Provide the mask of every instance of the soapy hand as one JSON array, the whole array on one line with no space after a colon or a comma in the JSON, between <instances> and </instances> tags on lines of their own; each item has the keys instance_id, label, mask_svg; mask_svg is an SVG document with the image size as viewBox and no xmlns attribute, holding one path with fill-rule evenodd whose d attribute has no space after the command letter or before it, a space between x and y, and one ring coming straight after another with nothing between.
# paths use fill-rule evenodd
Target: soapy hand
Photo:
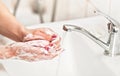
<instances>
[{"instance_id":1,"label":"soapy hand","mask_svg":"<svg viewBox=\"0 0 120 76\"><path fill-rule=\"evenodd\" d=\"M30 34L28 34L26 37L23 38L23 42L26 42L26 41L31 41L31 40L46 40L52 43L52 44L56 44L56 47L55 47L57 49L60 45L61 38L57 35L57 33L54 32L52 29L49 28L37 28L37 29L28 29L28 33L30 33ZM55 40L54 38L56 38ZM54 39L54 40L53 39Z\"/></svg>"},{"instance_id":2,"label":"soapy hand","mask_svg":"<svg viewBox=\"0 0 120 76\"><path fill-rule=\"evenodd\" d=\"M29 33L31 34L29 34L25 37L24 37L23 41L26 42L26 41L39 40L46 40L50 42L52 42L50 43L56 45L53 47L57 49L56 50L60 47L60 43L61 39L58 34L53 31L52 29L48 28L38 28L36 29L29 29Z\"/></svg>"},{"instance_id":3,"label":"soapy hand","mask_svg":"<svg viewBox=\"0 0 120 76\"><path fill-rule=\"evenodd\" d=\"M15 56L13 57L20 59L28 61L35 61L44 60L51 59L55 57L61 53L62 51L63 50L59 47L60 48L55 48L56 45L50 43L49 41L45 40L34 40L32 41L25 42L23 43L21 42L13 44L10 46L14 49L12 50L15 50Z\"/></svg>"},{"instance_id":4,"label":"soapy hand","mask_svg":"<svg viewBox=\"0 0 120 76\"><path fill-rule=\"evenodd\" d=\"M24 37L23 41L27 41L36 40L40 40L38 39L42 40L46 40L51 41L52 37L56 34L57 35L52 29L48 28L39 28L35 29L28 29L28 33L33 34L26 37Z\"/></svg>"},{"instance_id":5,"label":"soapy hand","mask_svg":"<svg viewBox=\"0 0 120 76\"><path fill-rule=\"evenodd\" d=\"M8 55L10 56L6 58L12 58L24 60L29 61L34 61L45 60L52 59L61 53L62 51L60 44L60 40L61 40L59 36L54 32L50 29L46 28L40 28L42 29L32 30L32 33L25 36L27 37L24 37L24 42L20 42L14 43L10 45L9 44L10 50L6 52L8 52L6 56Z\"/></svg>"}]
</instances>

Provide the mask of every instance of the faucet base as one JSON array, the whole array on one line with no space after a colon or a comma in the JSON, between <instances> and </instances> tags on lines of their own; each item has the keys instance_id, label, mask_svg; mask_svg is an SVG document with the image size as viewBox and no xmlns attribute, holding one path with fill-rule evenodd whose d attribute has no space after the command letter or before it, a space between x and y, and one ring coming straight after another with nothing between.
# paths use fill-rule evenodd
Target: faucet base
<instances>
[{"instance_id":1,"label":"faucet base","mask_svg":"<svg viewBox=\"0 0 120 76\"><path fill-rule=\"evenodd\" d=\"M105 50L104 53L104 55L113 57L116 56L120 55L120 53L114 54L111 53L107 50Z\"/></svg>"},{"instance_id":2,"label":"faucet base","mask_svg":"<svg viewBox=\"0 0 120 76\"><path fill-rule=\"evenodd\" d=\"M104 53L104 55L109 56L111 55L108 50L105 50Z\"/></svg>"}]
</instances>

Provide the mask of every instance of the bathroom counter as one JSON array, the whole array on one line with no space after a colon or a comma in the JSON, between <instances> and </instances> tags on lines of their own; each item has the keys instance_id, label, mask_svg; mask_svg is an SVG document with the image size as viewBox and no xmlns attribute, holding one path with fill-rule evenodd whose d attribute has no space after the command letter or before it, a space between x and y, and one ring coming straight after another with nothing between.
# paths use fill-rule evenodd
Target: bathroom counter
<instances>
[{"instance_id":1,"label":"bathroom counter","mask_svg":"<svg viewBox=\"0 0 120 76\"><path fill-rule=\"evenodd\" d=\"M9 76L5 69L4 68L2 64L0 64L0 76Z\"/></svg>"},{"instance_id":2,"label":"bathroom counter","mask_svg":"<svg viewBox=\"0 0 120 76\"><path fill-rule=\"evenodd\" d=\"M103 55L104 50L93 42L88 39L88 41L85 41L86 38L87 40L87 38L80 34L82 36L80 36L76 33L74 33L74 35L78 35L78 37L72 36L74 37L70 37L72 38L75 39L70 41L74 43L71 43L74 45L76 42L76 46L73 47L75 48L71 50L77 51L75 52L76 58L74 58L79 60L75 60L77 66L77 70L79 70L81 71L81 76L120 76L119 71L120 69L117 67L120 67L119 60L120 62L120 58L118 57L114 58L108 57ZM107 35L107 29L106 31L107 26L105 26L108 22L104 17L100 16L94 16L96 17L91 17L80 19L65 21L51 23L39 24L28 27L29 28L38 28L44 26L44 27L48 26L52 28L53 27L57 27L59 28L54 30L58 33L60 33L59 29L63 30L62 29L63 25L66 24L70 24L74 25L81 26L89 31L96 36L100 38L104 41L107 39L106 33ZM5 70L1 64L0 71L0 76L9 76ZM78 72L76 71L78 74L79 75L67 75L64 73L65 74L60 74L60 76L80 76L79 73L79 71ZM63 71L59 72L61 73L65 72ZM81 45L80 42L83 42ZM78 49L82 49L82 51L80 50ZM62 58L64 59L63 57L65 57L64 55ZM85 47L87 46L88 48ZM63 67L62 69L64 70ZM16 75L18 76L17 73ZM24 76L23 74L22 76ZM77 46L78 45L80 46ZM94 65L95 64L97 65ZM93 70L90 70L91 69Z\"/></svg>"}]
</instances>

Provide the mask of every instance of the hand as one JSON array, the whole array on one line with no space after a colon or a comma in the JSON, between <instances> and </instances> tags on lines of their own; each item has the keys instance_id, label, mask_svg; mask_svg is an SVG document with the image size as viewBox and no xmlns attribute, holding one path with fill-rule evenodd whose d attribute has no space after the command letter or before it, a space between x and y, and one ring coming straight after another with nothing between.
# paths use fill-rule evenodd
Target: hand
<instances>
[{"instance_id":1,"label":"hand","mask_svg":"<svg viewBox=\"0 0 120 76\"><path fill-rule=\"evenodd\" d=\"M23 41L25 42L35 40L46 40L50 42L52 42L50 43L56 45L54 47L57 49L55 50L59 49L60 45L60 43L61 39L59 35L56 34L58 33L55 33L52 29L48 28L39 28L35 29L28 29L28 35L25 36L27 37L24 37ZM55 40L54 41L54 39L55 39Z\"/></svg>"},{"instance_id":2,"label":"hand","mask_svg":"<svg viewBox=\"0 0 120 76\"><path fill-rule=\"evenodd\" d=\"M60 47L57 51L55 47L54 49L54 46L50 46L52 45L48 42L50 41L42 40L35 40L33 41L29 41L24 43L22 42L16 43L11 45L11 52L14 52L14 56L13 57L28 61L32 61L45 60L52 59L58 55L62 52L61 48Z\"/></svg>"},{"instance_id":3,"label":"hand","mask_svg":"<svg viewBox=\"0 0 120 76\"><path fill-rule=\"evenodd\" d=\"M51 41L53 35L56 34L52 29L48 28L39 28L35 29L28 29L28 32L26 33L30 34L32 34L26 37L25 36L23 40L25 43L25 41L38 40L46 40Z\"/></svg>"},{"instance_id":4,"label":"hand","mask_svg":"<svg viewBox=\"0 0 120 76\"><path fill-rule=\"evenodd\" d=\"M0 55L2 58L0 59L7 58L5 59L10 58L17 58L28 61L34 61L43 60L52 59L58 55L62 52L62 50L60 46L60 44L61 38L54 32L50 29L48 28L38 28L40 29L36 29L30 30L30 33L32 34L27 34L25 38L24 36L24 42L17 42L7 46L6 49L7 47L7 51L5 51L1 53L3 55Z\"/></svg>"}]
</instances>

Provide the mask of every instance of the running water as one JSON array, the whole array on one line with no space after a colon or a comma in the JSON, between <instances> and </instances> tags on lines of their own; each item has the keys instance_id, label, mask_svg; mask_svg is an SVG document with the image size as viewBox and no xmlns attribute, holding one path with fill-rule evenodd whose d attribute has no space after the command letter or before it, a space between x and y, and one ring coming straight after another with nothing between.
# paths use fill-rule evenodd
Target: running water
<instances>
[{"instance_id":1,"label":"running water","mask_svg":"<svg viewBox=\"0 0 120 76\"><path fill-rule=\"evenodd\" d=\"M56 75L54 76L59 76L59 72L61 61L62 53L60 54L59 54L58 58L59 56L58 61L58 62L56 70ZM61 44L63 49L63 53L65 51L65 45L64 44L67 33L66 31L65 31L62 36L62 39Z\"/></svg>"}]
</instances>

